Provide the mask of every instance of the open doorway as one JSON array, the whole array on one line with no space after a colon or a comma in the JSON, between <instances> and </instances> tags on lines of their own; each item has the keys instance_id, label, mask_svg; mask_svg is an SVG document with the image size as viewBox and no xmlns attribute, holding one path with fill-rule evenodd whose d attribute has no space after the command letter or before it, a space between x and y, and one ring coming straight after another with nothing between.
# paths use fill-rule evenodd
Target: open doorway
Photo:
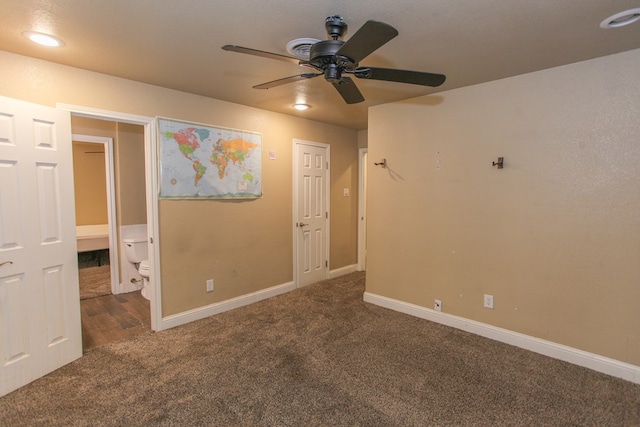
<instances>
[{"instance_id":1,"label":"open doorway","mask_svg":"<svg viewBox=\"0 0 640 427\"><path fill-rule=\"evenodd\" d=\"M141 127L143 131L144 149L144 166L139 166L145 178L145 188L141 190L146 196L146 228L148 240L148 268L150 287L149 301L151 330L158 331L171 327L171 323L163 321L162 312L161 277L159 269L159 253L157 249L159 244L158 194L157 171L156 119L151 117L67 104L57 103L57 108L70 112L73 121L82 118L97 119L106 122L116 122L123 125L136 125ZM73 132L82 133L80 129L75 128ZM122 285L126 284L127 280L121 280Z\"/></svg>"},{"instance_id":2,"label":"open doorway","mask_svg":"<svg viewBox=\"0 0 640 427\"><path fill-rule=\"evenodd\" d=\"M73 134L72 139L74 174L74 185L79 277L81 300L118 292L119 272L117 243L113 150L113 138L88 135Z\"/></svg>"},{"instance_id":3,"label":"open doorway","mask_svg":"<svg viewBox=\"0 0 640 427\"><path fill-rule=\"evenodd\" d=\"M76 209L76 225L78 240L78 263L83 349L85 351L125 338L147 332L151 329L150 302L142 296L143 280L137 270L138 266L128 261L124 248L129 240L147 240L147 227L144 126L92 118L72 116Z\"/></svg>"}]
</instances>

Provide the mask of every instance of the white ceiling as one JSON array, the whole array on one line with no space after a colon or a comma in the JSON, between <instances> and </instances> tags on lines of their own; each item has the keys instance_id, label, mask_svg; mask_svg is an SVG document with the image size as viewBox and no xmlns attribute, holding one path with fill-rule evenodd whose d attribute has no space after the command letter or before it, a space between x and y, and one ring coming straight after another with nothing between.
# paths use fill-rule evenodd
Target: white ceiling
<instances>
[{"instance_id":1,"label":"white ceiling","mask_svg":"<svg viewBox=\"0 0 640 427\"><path fill-rule=\"evenodd\" d=\"M6 51L218 99L356 129L367 128L367 107L374 105L480 83L634 49L640 47L640 22L621 28L604 30L599 27L600 21L620 11L640 7L640 0L352 0L301 1L289 0L0 0L0 50ZM370 18L395 26L400 35L360 62L364 65L443 73L448 79L439 89L398 83L354 79L366 99L364 103L347 105L331 85L319 77L266 90L251 89L257 84L306 72L306 68L280 61L223 51L221 45L232 44L283 54L286 43L295 38L307 37L326 39L324 20L329 15L341 15L350 27L345 40ZM65 40L66 47L47 49L33 44L20 34L27 30L47 32ZM297 112L290 107L298 99L313 105L309 111Z\"/></svg>"}]
</instances>

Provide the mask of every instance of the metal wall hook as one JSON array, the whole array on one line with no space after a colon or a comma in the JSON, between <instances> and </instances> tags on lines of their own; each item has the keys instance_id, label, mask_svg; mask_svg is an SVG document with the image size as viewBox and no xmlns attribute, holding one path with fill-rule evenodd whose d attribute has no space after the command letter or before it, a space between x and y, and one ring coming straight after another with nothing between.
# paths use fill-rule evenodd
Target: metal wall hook
<instances>
[{"instance_id":1,"label":"metal wall hook","mask_svg":"<svg viewBox=\"0 0 640 427\"><path fill-rule=\"evenodd\" d=\"M374 165L377 166L381 166L382 168L386 168L387 164L386 163L386 158L381 159L381 162L376 163L374 161Z\"/></svg>"},{"instance_id":2,"label":"metal wall hook","mask_svg":"<svg viewBox=\"0 0 640 427\"><path fill-rule=\"evenodd\" d=\"M494 166L498 166L498 169L502 169L504 165L504 157L498 157L498 161L496 162L492 162L493 167Z\"/></svg>"}]
</instances>

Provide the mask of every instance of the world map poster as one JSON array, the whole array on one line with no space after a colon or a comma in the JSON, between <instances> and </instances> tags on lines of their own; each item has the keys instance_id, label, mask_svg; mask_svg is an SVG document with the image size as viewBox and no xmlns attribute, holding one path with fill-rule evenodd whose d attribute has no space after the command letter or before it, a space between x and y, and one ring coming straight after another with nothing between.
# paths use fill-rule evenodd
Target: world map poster
<instances>
[{"instance_id":1,"label":"world map poster","mask_svg":"<svg viewBox=\"0 0 640 427\"><path fill-rule=\"evenodd\" d=\"M161 173L160 198L258 198L262 196L261 173L261 159L262 137L259 133L185 122L160 117L158 121Z\"/></svg>"}]
</instances>

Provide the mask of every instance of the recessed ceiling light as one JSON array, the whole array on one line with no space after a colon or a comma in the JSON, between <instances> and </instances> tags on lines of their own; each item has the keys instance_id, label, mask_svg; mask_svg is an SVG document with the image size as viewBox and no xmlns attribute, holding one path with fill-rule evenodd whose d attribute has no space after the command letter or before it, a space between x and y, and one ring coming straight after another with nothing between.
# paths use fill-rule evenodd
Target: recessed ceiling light
<instances>
[{"instance_id":1,"label":"recessed ceiling light","mask_svg":"<svg viewBox=\"0 0 640 427\"><path fill-rule=\"evenodd\" d=\"M47 34L31 31L26 31L22 33L22 34L29 39L34 42L41 45L49 47L61 47L65 45L63 41L53 36Z\"/></svg>"},{"instance_id":2,"label":"recessed ceiling light","mask_svg":"<svg viewBox=\"0 0 640 427\"><path fill-rule=\"evenodd\" d=\"M616 28L628 25L639 20L640 20L640 8L636 8L628 10L613 15L606 19L601 22L600 27L604 29Z\"/></svg>"},{"instance_id":3,"label":"recessed ceiling light","mask_svg":"<svg viewBox=\"0 0 640 427\"><path fill-rule=\"evenodd\" d=\"M302 111L306 110L310 108L310 105L302 103L297 103L293 105L293 108L298 109L296 110Z\"/></svg>"}]
</instances>

